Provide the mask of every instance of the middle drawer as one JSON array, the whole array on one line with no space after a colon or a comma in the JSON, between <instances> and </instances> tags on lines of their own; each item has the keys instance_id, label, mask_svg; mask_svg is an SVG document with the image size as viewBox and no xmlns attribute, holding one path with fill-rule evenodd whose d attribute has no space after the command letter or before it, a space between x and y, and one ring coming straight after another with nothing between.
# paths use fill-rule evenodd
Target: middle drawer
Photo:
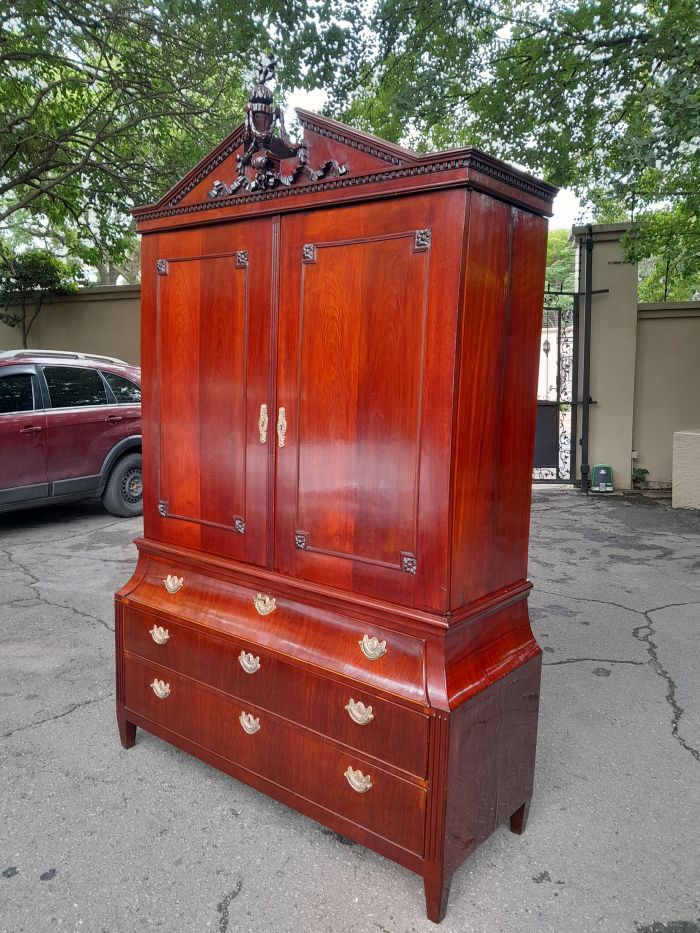
<instances>
[{"instance_id":1,"label":"middle drawer","mask_svg":"<svg viewBox=\"0 0 700 933\"><path fill-rule=\"evenodd\" d=\"M378 697L359 687L342 684L314 671L281 660L267 650L229 637L221 637L169 618L165 619L125 606L123 617L124 649L133 655L151 661L257 705L421 778L427 774L428 717Z\"/></svg>"}]
</instances>

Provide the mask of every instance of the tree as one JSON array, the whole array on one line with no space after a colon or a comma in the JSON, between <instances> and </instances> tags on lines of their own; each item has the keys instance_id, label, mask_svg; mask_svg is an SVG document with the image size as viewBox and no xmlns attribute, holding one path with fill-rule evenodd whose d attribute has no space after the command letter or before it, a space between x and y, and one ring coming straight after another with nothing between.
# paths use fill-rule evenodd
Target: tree
<instances>
[{"instance_id":1,"label":"tree","mask_svg":"<svg viewBox=\"0 0 700 933\"><path fill-rule=\"evenodd\" d=\"M354 41L352 32L335 27L330 0L296 0L294 4L248 0L233 6L226 0L119 0L107 4L93 0L14 0L0 10L0 220L7 236L17 236L20 218L31 225L56 248L77 256L100 270L109 282L127 268L136 240L127 208L157 199L229 131L241 116L256 55L277 45L284 50L286 86L299 83L304 64L321 42L331 55L344 56ZM313 80L328 80L332 66L327 62L312 69Z\"/></svg>"},{"instance_id":2,"label":"tree","mask_svg":"<svg viewBox=\"0 0 700 933\"><path fill-rule=\"evenodd\" d=\"M483 146L587 197L593 206L612 199L622 207L627 218L638 219L640 213L667 207L681 226L700 214L700 4L692 0L507 0L379 0L367 20L361 60L346 63L329 105L330 110L392 139L412 143L420 148L470 144Z\"/></svg>"},{"instance_id":3,"label":"tree","mask_svg":"<svg viewBox=\"0 0 700 933\"><path fill-rule=\"evenodd\" d=\"M79 263L61 260L48 250L36 249L15 253L4 247L0 251L0 321L12 327L20 327L22 332L22 345L26 349L29 332L44 306L46 296L63 295L76 291L80 275Z\"/></svg>"},{"instance_id":4,"label":"tree","mask_svg":"<svg viewBox=\"0 0 700 933\"><path fill-rule=\"evenodd\" d=\"M570 241L568 231L564 229L549 230L547 248L546 281L547 289L572 292L575 288L574 277L575 254L573 245Z\"/></svg>"}]
</instances>

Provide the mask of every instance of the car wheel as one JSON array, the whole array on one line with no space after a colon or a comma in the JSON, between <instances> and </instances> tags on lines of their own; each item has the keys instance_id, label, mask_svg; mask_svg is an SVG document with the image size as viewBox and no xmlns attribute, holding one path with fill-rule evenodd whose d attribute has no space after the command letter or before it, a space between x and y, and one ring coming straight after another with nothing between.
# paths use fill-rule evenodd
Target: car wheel
<instances>
[{"instance_id":1,"label":"car wheel","mask_svg":"<svg viewBox=\"0 0 700 933\"><path fill-rule=\"evenodd\" d=\"M131 453L119 460L112 470L103 493L102 500L105 510L114 515L124 517L130 517L142 514L143 504L142 457L140 453Z\"/></svg>"}]
</instances>

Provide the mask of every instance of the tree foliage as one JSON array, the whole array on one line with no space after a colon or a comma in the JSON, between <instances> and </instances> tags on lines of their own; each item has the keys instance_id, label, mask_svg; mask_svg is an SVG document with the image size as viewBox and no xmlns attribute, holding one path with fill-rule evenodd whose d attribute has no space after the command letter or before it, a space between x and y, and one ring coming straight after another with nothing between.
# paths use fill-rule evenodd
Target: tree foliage
<instances>
[{"instance_id":1,"label":"tree foliage","mask_svg":"<svg viewBox=\"0 0 700 933\"><path fill-rule=\"evenodd\" d=\"M659 240L654 218L661 208L670 216L662 223L667 239L672 224L676 239L700 217L700 5L694 0L401 0L379 0L368 16L360 62L347 62L329 105L331 111L386 137L426 148L472 144L484 147L586 197L596 216L615 209L621 218L641 221L638 242L643 253ZM699 252L695 236L682 248L684 256ZM651 231L648 248L642 245L647 228Z\"/></svg>"},{"instance_id":2,"label":"tree foliage","mask_svg":"<svg viewBox=\"0 0 700 933\"><path fill-rule=\"evenodd\" d=\"M14 0L0 10L0 221L16 241L29 223L48 241L104 271L108 278L130 257L135 243L127 208L158 198L228 132L240 118L256 55L278 44L284 52L286 82L298 82L311 48L322 42L329 58L314 70L314 80L328 79L331 60L352 45L352 31L335 27L328 0L296 0L292 3L244 0L234 6L224 0L117 0L108 4L94 0Z\"/></svg>"},{"instance_id":3,"label":"tree foliage","mask_svg":"<svg viewBox=\"0 0 700 933\"><path fill-rule=\"evenodd\" d=\"M0 321L12 327L20 327L22 332L22 345L26 349L29 331L44 307L44 301L47 296L64 295L76 291L80 280L80 264L76 261L66 261L57 257L50 251L42 249L31 249L15 253L4 246L0 251Z\"/></svg>"}]
</instances>

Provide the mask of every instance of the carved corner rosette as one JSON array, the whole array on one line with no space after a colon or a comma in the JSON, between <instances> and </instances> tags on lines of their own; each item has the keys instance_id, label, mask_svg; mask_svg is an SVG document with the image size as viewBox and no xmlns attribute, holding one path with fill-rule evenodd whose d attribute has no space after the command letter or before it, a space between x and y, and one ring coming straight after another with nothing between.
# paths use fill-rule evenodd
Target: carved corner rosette
<instances>
[{"instance_id":1,"label":"carved corner rosette","mask_svg":"<svg viewBox=\"0 0 700 933\"><path fill-rule=\"evenodd\" d=\"M283 114L279 106L274 105L272 92L267 83L275 74L277 63L275 56L260 60L257 84L251 90L245 109L244 127L241 153L236 156L236 176L230 184L218 179L214 181L207 195L210 200L228 197L239 192L253 192L271 189L280 186L290 186L303 177L313 184L326 177L339 177L348 173L348 166L333 160L326 160L316 169L311 169L307 162L308 157L305 139L297 143L292 141L286 131ZM279 135L274 134L278 125Z\"/></svg>"},{"instance_id":2,"label":"carved corner rosette","mask_svg":"<svg viewBox=\"0 0 700 933\"><path fill-rule=\"evenodd\" d=\"M162 258L158 258L156 262L156 269L158 275L168 275L168 261Z\"/></svg>"},{"instance_id":3,"label":"carved corner rosette","mask_svg":"<svg viewBox=\"0 0 700 933\"><path fill-rule=\"evenodd\" d=\"M307 549L308 545L308 533L304 531L297 531L294 536L295 540L295 548L298 549L303 550Z\"/></svg>"},{"instance_id":4,"label":"carved corner rosette","mask_svg":"<svg viewBox=\"0 0 700 933\"><path fill-rule=\"evenodd\" d=\"M415 231L414 248L414 252L422 252L426 251L430 248L432 239L432 232L431 228L425 228L423 229L419 229Z\"/></svg>"},{"instance_id":5,"label":"carved corner rosette","mask_svg":"<svg viewBox=\"0 0 700 933\"><path fill-rule=\"evenodd\" d=\"M158 502L157 509L160 516L166 517L168 513L168 503L162 500Z\"/></svg>"},{"instance_id":6,"label":"carved corner rosette","mask_svg":"<svg viewBox=\"0 0 700 933\"><path fill-rule=\"evenodd\" d=\"M243 268L248 266L249 259L249 255L247 250L238 250L236 254L236 264L238 268Z\"/></svg>"},{"instance_id":7,"label":"carved corner rosette","mask_svg":"<svg viewBox=\"0 0 700 933\"><path fill-rule=\"evenodd\" d=\"M316 251L314 243L303 244L302 251L302 263L307 264L315 263L316 259Z\"/></svg>"},{"instance_id":8,"label":"carved corner rosette","mask_svg":"<svg viewBox=\"0 0 700 933\"><path fill-rule=\"evenodd\" d=\"M417 560L414 554L410 552L400 552L401 562L401 571L415 575L417 571Z\"/></svg>"}]
</instances>

